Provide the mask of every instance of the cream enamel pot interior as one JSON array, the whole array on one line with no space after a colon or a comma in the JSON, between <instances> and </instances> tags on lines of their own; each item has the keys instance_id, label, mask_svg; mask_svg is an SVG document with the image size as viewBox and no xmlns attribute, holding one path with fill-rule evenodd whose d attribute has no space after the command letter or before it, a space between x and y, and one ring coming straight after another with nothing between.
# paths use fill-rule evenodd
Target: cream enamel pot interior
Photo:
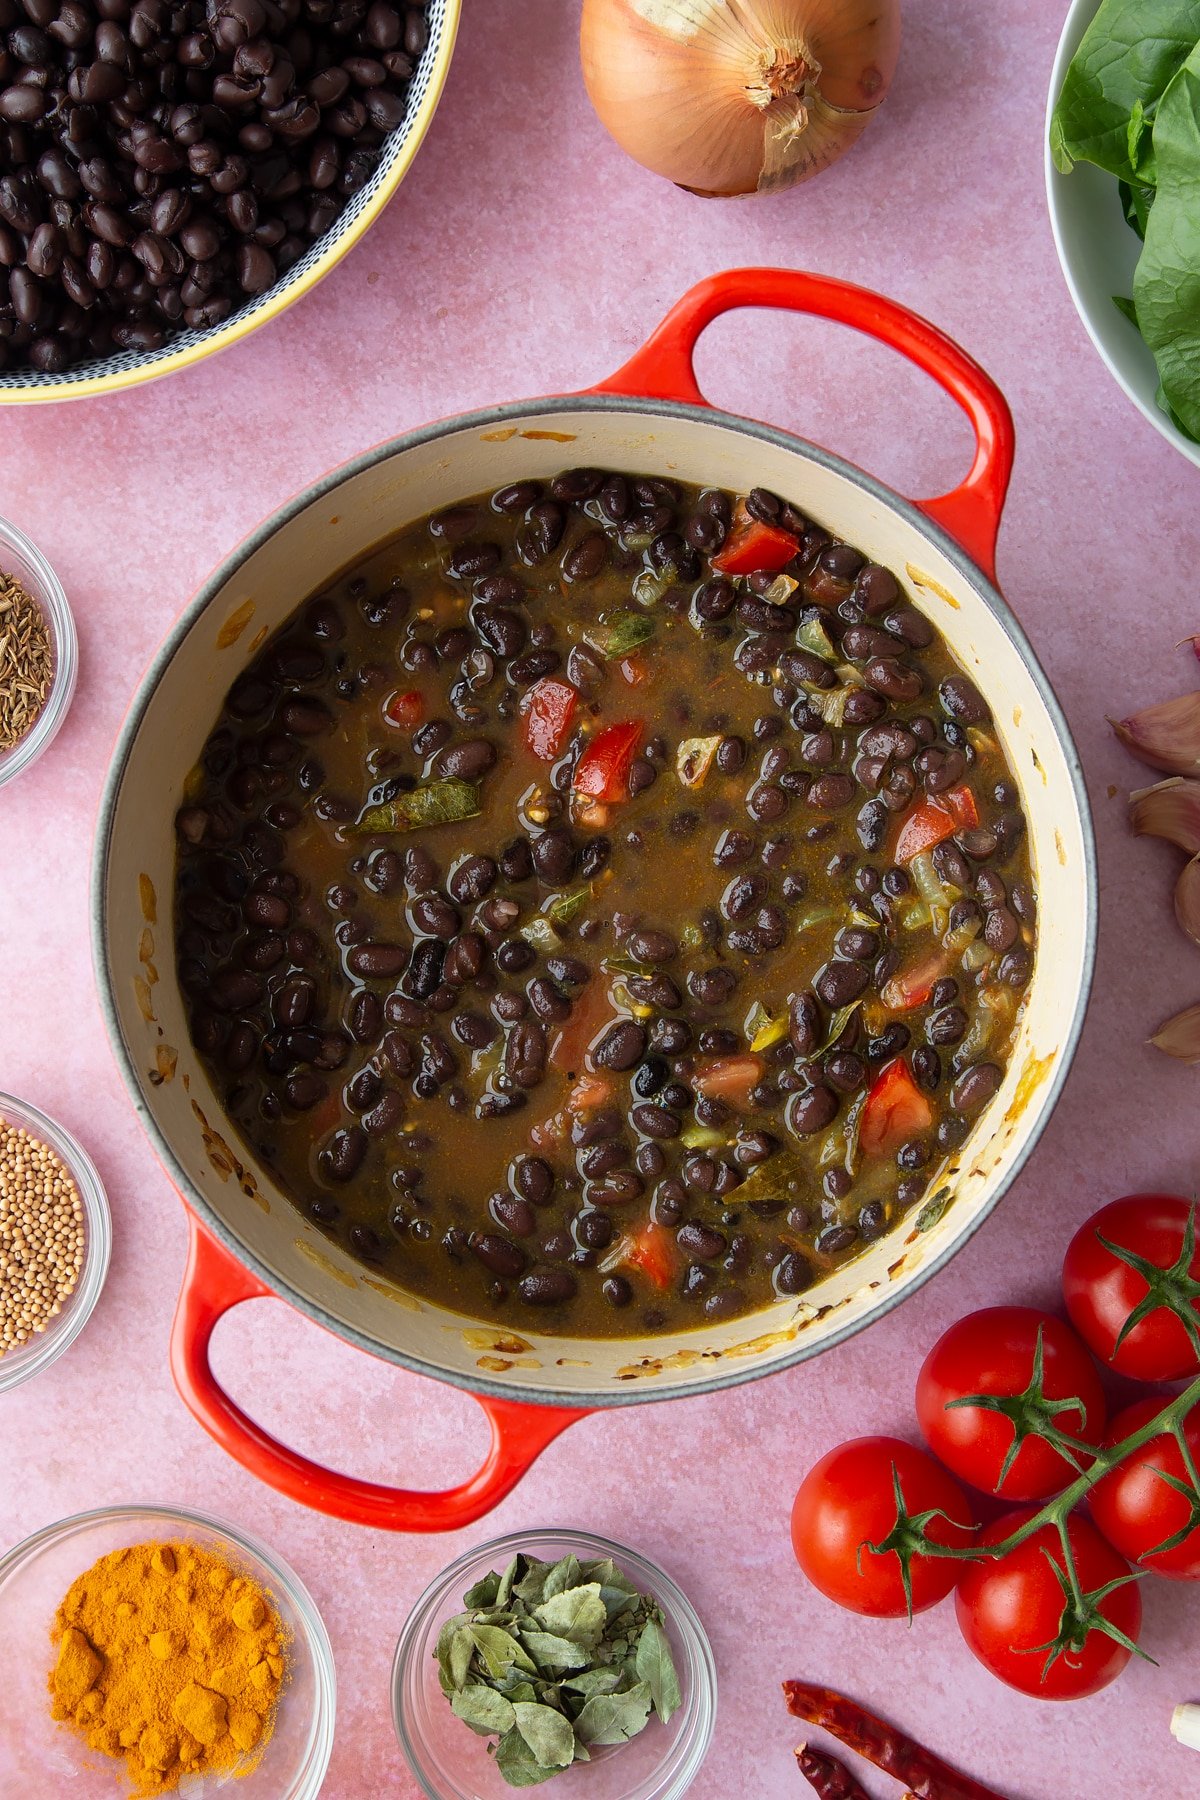
<instances>
[{"instance_id":1,"label":"cream enamel pot interior","mask_svg":"<svg viewBox=\"0 0 1200 1800\"><path fill-rule=\"evenodd\" d=\"M891 302L833 280L780 270L740 270L710 279L685 296L633 361L600 388L582 395L506 405L413 432L338 470L282 509L218 569L169 636L140 690L120 738L103 805L94 871L95 967L117 1055L143 1121L190 1210L193 1240L171 1344L174 1373L186 1402L222 1445L264 1479L306 1504L377 1527L423 1530L458 1528L497 1503L552 1437L587 1409L695 1394L768 1374L814 1355L868 1324L913 1291L977 1229L1029 1156L1064 1081L1082 1021L1092 969L1096 894L1093 842L1083 781L1064 718L1022 632L991 581L996 531L1011 464L1012 426L1005 402L983 371L935 328ZM173 815L229 685L296 604L410 521L469 494L586 463L740 490L763 484L901 575L986 695L1022 789L1040 898L1040 946L1020 1034L1003 1086L937 1185L943 1199L804 1294L741 1320L642 1341L553 1340L518 1323L490 1326L405 1295L349 1258L291 1205L225 1125L220 1102L192 1049L172 962ZM969 414L978 436L975 463L963 487L933 502L908 503L854 467L785 432L708 409L695 383L691 353L703 327L731 307L768 305L838 319L893 345L941 382ZM211 1328L228 1306L268 1292L280 1295L357 1347L474 1392L492 1421L492 1445L483 1467L463 1486L440 1493L394 1489L326 1470L276 1443L221 1391L207 1363Z\"/></svg>"}]
</instances>

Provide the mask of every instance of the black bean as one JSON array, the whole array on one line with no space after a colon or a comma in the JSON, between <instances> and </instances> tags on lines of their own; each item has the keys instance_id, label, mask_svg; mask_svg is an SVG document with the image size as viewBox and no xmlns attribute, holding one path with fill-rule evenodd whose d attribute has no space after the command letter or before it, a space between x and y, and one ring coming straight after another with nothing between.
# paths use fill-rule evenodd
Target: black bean
<instances>
[{"instance_id":1,"label":"black bean","mask_svg":"<svg viewBox=\"0 0 1200 1800\"><path fill-rule=\"evenodd\" d=\"M438 774L443 777L475 782L492 767L497 759L494 746L486 739L478 738L452 744L440 752L437 761Z\"/></svg>"},{"instance_id":2,"label":"black bean","mask_svg":"<svg viewBox=\"0 0 1200 1800\"><path fill-rule=\"evenodd\" d=\"M958 1043L965 1035L969 1025L969 1019L965 1010L959 1005L948 1005L928 1018L925 1025L926 1036L930 1044L939 1047L950 1047Z\"/></svg>"},{"instance_id":3,"label":"black bean","mask_svg":"<svg viewBox=\"0 0 1200 1800\"><path fill-rule=\"evenodd\" d=\"M791 1096L786 1107L785 1120L789 1130L797 1137L807 1136L826 1128L838 1114L839 1099L830 1087L819 1084Z\"/></svg>"},{"instance_id":4,"label":"black bean","mask_svg":"<svg viewBox=\"0 0 1200 1800\"><path fill-rule=\"evenodd\" d=\"M724 1256L727 1248L727 1239L721 1232L697 1219L693 1219L680 1226L676 1234L676 1241L681 1249L691 1260L701 1262L712 1262Z\"/></svg>"},{"instance_id":5,"label":"black bean","mask_svg":"<svg viewBox=\"0 0 1200 1800\"><path fill-rule=\"evenodd\" d=\"M731 997L737 986L738 978L734 971L725 966L717 966L703 970L694 970L687 976L687 988L692 998L702 1005L715 1007L725 1004Z\"/></svg>"},{"instance_id":6,"label":"black bean","mask_svg":"<svg viewBox=\"0 0 1200 1800\"><path fill-rule=\"evenodd\" d=\"M870 983L871 973L863 963L835 958L823 966L815 979L814 986L818 997L834 1011L857 999Z\"/></svg>"},{"instance_id":7,"label":"black bean","mask_svg":"<svg viewBox=\"0 0 1200 1800\"><path fill-rule=\"evenodd\" d=\"M367 1150L367 1136L360 1126L354 1125L335 1132L323 1151L321 1161L323 1171L327 1178L342 1183L350 1181L358 1171Z\"/></svg>"},{"instance_id":8,"label":"black bean","mask_svg":"<svg viewBox=\"0 0 1200 1800\"><path fill-rule=\"evenodd\" d=\"M824 1255L836 1255L849 1248L856 1241L857 1233L855 1226L846 1224L829 1227L819 1235L815 1246L818 1253Z\"/></svg>"},{"instance_id":9,"label":"black bean","mask_svg":"<svg viewBox=\"0 0 1200 1800\"><path fill-rule=\"evenodd\" d=\"M958 1112L967 1114L978 1112L995 1095L1003 1080L1003 1070L993 1063L977 1063L958 1075L950 1091L951 1104Z\"/></svg>"},{"instance_id":10,"label":"black bean","mask_svg":"<svg viewBox=\"0 0 1200 1800\"><path fill-rule=\"evenodd\" d=\"M822 1020L816 997L811 991L806 990L792 997L789 1010L789 1037L792 1048L797 1057L810 1057L816 1050L822 1039Z\"/></svg>"},{"instance_id":11,"label":"black bean","mask_svg":"<svg viewBox=\"0 0 1200 1800\"><path fill-rule=\"evenodd\" d=\"M603 1035L592 1054L595 1062L599 1065L617 1071L622 1071L634 1067L645 1054L647 1038L644 1028L633 1020L622 1020L610 1027Z\"/></svg>"},{"instance_id":12,"label":"black bean","mask_svg":"<svg viewBox=\"0 0 1200 1800\"><path fill-rule=\"evenodd\" d=\"M348 968L352 974L364 979L392 979L399 975L409 963L410 954L403 946L375 941L369 941L350 948L346 959Z\"/></svg>"},{"instance_id":13,"label":"black bean","mask_svg":"<svg viewBox=\"0 0 1200 1800\"><path fill-rule=\"evenodd\" d=\"M489 1272L500 1277L513 1278L519 1275L526 1266L528 1260L524 1251L509 1239L495 1232L472 1233L468 1247Z\"/></svg>"},{"instance_id":14,"label":"black bean","mask_svg":"<svg viewBox=\"0 0 1200 1800\"><path fill-rule=\"evenodd\" d=\"M633 1298L633 1290L631 1284L624 1276L612 1275L605 1279L601 1286L601 1292L606 1301L614 1307L622 1308L630 1304Z\"/></svg>"},{"instance_id":15,"label":"black bean","mask_svg":"<svg viewBox=\"0 0 1200 1800\"><path fill-rule=\"evenodd\" d=\"M677 954L678 947L675 938L665 931L648 929L640 929L630 934L627 941L628 952L637 961L649 964L664 964L673 960Z\"/></svg>"},{"instance_id":16,"label":"black bean","mask_svg":"<svg viewBox=\"0 0 1200 1800\"><path fill-rule=\"evenodd\" d=\"M528 840L524 838L517 838L502 850L499 859L500 871L508 881L519 882L532 876L534 866L531 849Z\"/></svg>"},{"instance_id":17,"label":"black bean","mask_svg":"<svg viewBox=\"0 0 1200 1800\"><path fill-rule=\"evenodd\" d=\"M627 985L632 998L640 1003L654 1007L661 1011L677 1010L682 1005L682 997L677 986L664 972L642 975L630 975L627 979Z\"/></svg>"},{"instance_id":18,"label":"black bean","mask_svg":"<svg viewBox=\"0 0 1200 1800\"><path fill-rule=\"evenodd\" d=\"M631 1108L630 1119L636 1129L645 1136L656 1139L666 1139L678 1136L681 1129L679 1118L664 1107L649 1103L643 1103Z\"/></svg>"},{"instance_id":19,"label":"black bean","mask_svg":"<svg viewBox=\"0 0 1200 1800\"><path fill-rule=\"evenodd\" d=\"M988 911L984 924L983 937L989 948L999 953L1009 950L1018 940L1020 933L1018 922L1014 914L1005 906L998 906Z\"/></svg>"},{"instance_id":20,"label":"black bean","mask_svg":"<svg viewBox=\"0 0 1200 1800\"><path fill-rule=\"evenodd\" d=\"M529 1089L538 1085L544 1077L547 1051L545 1027L535 1021L526 1019L513 1026L508 1035L505 1048L505 1069L509 1080L522 1089Z\"/></svg>"},{"instance_id":21,"label":"black bean","mask_svg":"<svg viewBox=\"0 0 1200 1800\"><path fill-rule=\"evenodd\" d=\"M446 954L445 945L438 939L422 939L415 942L403 979L409 993L418 1000L427 1000L440 985Z\"/></svg>"},{"instance_id":22,"label":"black bean","mask_svg":"<svg viewBox=\"0 0 1200 1800\"><path fill-rule=\"evenodd\" d=\"M536 1206L544 1206L551 1200L555 1184L554 1173L549 1163L537 1156L521 1156L514 1162L510 1171L510 1181L516 1193Z\"/></svg>"},{"instance_id":23,"label":"black bean","mask_svg":"<svg viewBox=\"0 0 1200 1800\"><path fill-rule=\"evenodd\" d=\"M525 1304L540 1306L551 1306L564 1304L573 1298L577 1291L577 1280L567 1269L537 1269L522 1278L517 1290Z\"/></svg>"},{"instance_id":24,"label":"black bean","mask_svg":"<svg viewBox=\"0 0 1200 1800\"><path fill-rule=\"evenodd\" d=\"M983 725L991 720L991 711L976 685L965 675L956 674L945 678L939 685L938 694L943 711L952 719L963 725Z\"/></svg>"},{"instance_id":25,"label":"black bean","mask_svg":"<svg viewBox=\"0 0 1200 1800\"><path fill-rule=\"evenodd\" d=\"M811 1285L813 1274L810 1263L798 1252L789 1250L776 1265L773 1274L773 1285L780 1295L791 1296L803 1292Z\"/></svg>"},{"instance_id":26,"label":"black bean","mask_svg":"<svg viewBox=\"0 0 1200 1800\"><path fill-rule=\"evenodd\" d=\"M865 665L864 677L869 686L893 702L907 703L918 699L924 687L923 679L919 671L908 666L891 656L876 656Z\"/></svg>"},{"instance_id":27,"label":"black bean","mask_svg":"<svg viewBox=\"0 0 1200 1800\"><path fill-rule=\"evenodd\" d=\"M552 827L542 832L533 840L532 847L533 864L540 879L549 885L560 885L569 880L575 863L575 851L570 832L564 828Z\"/></svg>"}]
</instances>

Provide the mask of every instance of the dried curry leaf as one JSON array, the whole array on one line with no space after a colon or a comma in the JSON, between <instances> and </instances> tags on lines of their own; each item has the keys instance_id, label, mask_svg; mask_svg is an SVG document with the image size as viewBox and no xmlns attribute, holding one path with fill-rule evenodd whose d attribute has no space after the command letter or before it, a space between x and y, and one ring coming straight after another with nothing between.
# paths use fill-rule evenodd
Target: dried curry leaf
<instances>
[{"instance_id":1,"label":"dried curry leaf","mask_svg":"<svg viewBox=\"0 0 1200 1800\"><path fill-rule=\"evenodd\" d=\"M656 627L654 619L633 609L621 608L605 614L601 624L592 632L585 634L587 642L609 660L618 660L628 655L655 635Z\"/></svg>"},{"instance_id":2,"label":"dried curry leaf","mask_svg":"<svg viewBox=\"0 0 1200 1800\"><path fill-rule=\"evenodd\" d=\"M478 815L481 810L479 785L456 778L447 778L428 782L379 804L368 806L349 830L355 834L380 834L397 833L464 820Z\"/></svg>"}]
</instances>

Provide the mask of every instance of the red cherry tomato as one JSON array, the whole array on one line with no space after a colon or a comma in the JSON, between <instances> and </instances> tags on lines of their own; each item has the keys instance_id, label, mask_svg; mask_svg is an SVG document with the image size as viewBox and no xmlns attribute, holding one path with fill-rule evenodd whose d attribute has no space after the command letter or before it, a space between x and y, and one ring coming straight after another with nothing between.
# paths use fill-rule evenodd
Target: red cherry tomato
<instances>
[{"instance_id":1,"label":"red cherry tomato","mask_svg":"<svg viewBox=\"0 0 1200 1800\"><path fill-rule=\"evenodd\" d=\"M1049 1661L1063 1625L1067 1601L1062 1543L1054 1525L1045 1525L1016 1549L997 1560L966 1563L955 1599L961 1633L975 1656L1002 1681L1021 1692L1048 1700L1073 1699L1096 1693L1114 1680L1128 1662L1131 1651L1099 1629L1083 1630ZM1130 1574L1129 1567L1084 1517L1073 1513L1068 1521L1068 1536L1081 1590L1086 1595ZM1141 1603L1136 1584L1130 1580L1096 1603L1100 1614L1136 1644L1141 1624ZM987 1526L977 1540L980 1546L999 1543L1035 1514L1031 1508L1020 1508Z\"/></svg>"},{"instance_id":2,"label":"red cherry tomato","mask_svg":"<svg viewBox=\"0 0 1200 1800\"><path fill-rule=\"evenodd\" d=\"M1185 1236L1195 1233L1193 1203L1181 1197L1154 1193L1127 1196L1110 1203L1088 1220L1069 1245L1063 1267L1063 1295L1073 1324L1097 1357L1118 1372L1138 1380L1161 1382L1194 1377L1200 1370L1200 1249L1193 1242L1190 1254L1184 1254ZM1192 1332L1165 1302L1171 1298L1192 1316ZM1157 1297L1152 1296L1149 1274L1154 1280ZM1135 1311L1140 1317L1126 1330Z\"/></svg>"},{"instance_id":3,"label":"red cherry tomato","mask_svg":"<svg viewBox=\"0 0 1200 1800\"><path fill-rule=\"evenodd\" d=\"M739 501L735 509L730 531L720 552L711 559L713 568L729 575L742 575L760 572L779 572L796 554L800 543L795 536L779 528L752 518L747 511L744 501Z\"/></svg>"},{"instance_id":4,"label":"red cherry tomato","mask_svg":"<svg viewBox=\"0 0 1200 1800\"><path fill-rule=\"evenodd\" d=\"M868 1092L860 1122L859 1147L864 1156L875 1157L894 1151L907 1140L930 1126L933 1116L929 1101L917 1086L905 1058L900 1055L884 1066Z\"/></svg>"},{"instance_id":5,"label":"red cherry tomato","mask_svg":"<svg viewBox=\"0 0 1200 1800\"><path fill-rule=\"evenodd\" d=\"M951 1325L930 1351L919 1373L916 1391L917 1416L924 1436L934 1454L959 1477L982 1490L1013 1501L1044 1498L1066 1487L1094 1457L1080 1454L1075 1464L1043 1438L1026 1434L1006 1473L1003 1467L1020 1435L1042 1423L1097 1447L1104 1428L1107 1408L1096 1367L1081 1340L1063 1321L1035 1309L1011 1306L981 1310ZM951 1404L978 1393L1013 1403L1006 1412ZM1042 1376L1039 1389L1051 1405L1042 1408L1030 1390L1041 1332ZM1055 1411L1054 1403L1074 1398L1083 1405Z\"/></svg>"},{"instance_id":6,"label":"red cherry tomato","mask_svg":"<svg viewBox=\"0 0 1200 1800\"><path fill-rule=\"evenodd\" d=\"M932 1509L950 1516L932 1518L926 1529L933 1541L954 1546L970 1544L976 1527L970 1503L958 1484L925 1453L897 1438L874 1436L852 1440L827 1453L806 1476L796 1495L791 1522L793 1549L802 1571L823 1594L848 1610L877 1617L903 1617L908 1612L899 1553L890 1549L879 1555L863 1546L885 1540L898 1520L894 1481L898 1478L906 1511L912 1515ZM954 1587L962 1565L956 1561L917 1554L911 1560L912 1612L923 1611L943 1600Z\"/></svg>"},{"instance_id":7,"label":"red cherry tomato","mask_svg":"<svg viewBox=\"0 0 1200 1800\"><path fill-rule=\"evenodd\" d=\"M1100 1480L1087 1496L1093 1519L1105 1538L1127 1559L1158 1575L1177 1580L1200 1580L1200 1519L1175 1548L1154 1555L1157 1547L1196 1520L1195 1508L1164 1476L1186 1483L1189 1477L1179 1445L1172 1435L1155 1437ZM1106 1442L1116 1444L1149 1422L1162 1408L1163 1400L1148 1398L1136 1402L1112 1419ZM1200 1409L1197 1405L1184 1419L1184 1436L1195 1468L1200 1471Z\"/></svg>"},{"instance_id":8,"label":"red cherry tomato","mask_svg":"<svg viewBox=\"0 0 1200 1800\"><path fill-rule=\"evenodd\" d=\"M521 708L524 718L524 737L527 748L541 760L552 761L561 754L569 739L579 696L577 690L569 683L546 676L534 684L524 697Z\"/></svg>"},{"instance_id":9,"label":"red cherry tomato","mask_svg":"<svg viewBox=\"0 0 1200 1800\"><path fill-rule=\"evenodd\" d=\"M644 727L643 721L625 721L605 727L588 744L575 768L572 784L576 792L591 799L611 804L628 798L628 778L629 770L642 738Z\"/></svg>"}]
</instances>

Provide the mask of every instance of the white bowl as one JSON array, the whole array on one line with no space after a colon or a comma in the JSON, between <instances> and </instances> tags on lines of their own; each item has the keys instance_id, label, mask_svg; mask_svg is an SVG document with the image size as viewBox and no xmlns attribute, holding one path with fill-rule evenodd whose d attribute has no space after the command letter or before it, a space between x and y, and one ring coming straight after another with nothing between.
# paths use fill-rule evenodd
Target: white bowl
<instances>
[{"instance_id":1,"label":"white bowl","mask_svg":"<svg viewBox=\"0 0 1200 1800\"><path fill-rule=\"evenodd\" d=\"M1062 270L1075 305L1097 351L1121 388L1158 432L1200 467L1200 445L1183 434L1157 404L1158 374L1154 357L1133 324L1114 306L1113 295L1130 296L1141 244L1124 217L1116 178L1092 164L1080 162L1066 176L1056 168L1050 150L1050 121L1069 66L1099 6L1099 0L1072 0L1061 35L1051 77L1044 133L1044 151L1049 215Z\"/></svg>"}]
</instances>

